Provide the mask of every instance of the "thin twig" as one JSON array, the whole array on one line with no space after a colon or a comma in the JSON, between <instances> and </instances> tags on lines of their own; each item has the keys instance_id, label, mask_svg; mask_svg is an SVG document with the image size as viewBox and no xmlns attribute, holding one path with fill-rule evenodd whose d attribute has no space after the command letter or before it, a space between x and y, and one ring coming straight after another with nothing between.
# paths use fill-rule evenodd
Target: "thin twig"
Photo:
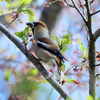
<instances>
[{"instance_id":1,"label":"thin twig","mask_svg":"<svg viewBox=\"0 0 100 100\"><path fill-rule=\"evenodd\" d=\"M92 0L91 2L90 0L90 4L91 4L96 0Z\"/></svg>"},{"instance_id":2,"label":"thin twig","mask_svg":"<svg viewBox=\"0 0 100 100\"><path fill-rule=\"evenodd\" d=\"M0 17L3 16L13 13L17 12L17 9L13 9L13 10L6 12L2 14L0 14Z\"/></svg>"},{"instance_id":3,"label":"thin twig","mask_svg":"<svg viewBox=\"0 0 100 100\"><path fill-rule=\"evenodd\" d=\"M81 4L83 12L83 16L84 14L84 7L81 1L79 0L80 5Z\"/></svg>"},{"instance_id":4,"label":"thin twig","mask_svg":"<svg viewBox=\"0 0 100 100\"><path fill-rule=\"evenodd\" d=\"M74 7L79 13L83 19L85 23L86 25L87 23L87 19L86 18L77 6L73 0L71 0L74 6Z\"/></svg>"},{"instance_id":5,"label":"thin twig","mask_svg":"<svg viewBox=\"0 0 100 100\"><path fill-rule=\"evenodd\" d=\"M92 16L100 12L100 10L97 11L91 14L91 16Z\"/></svg>"},{"instance_id":6,"label":"thin twig","mask_svg":"<svg viewBox=\"0 0 100 100\"><path fill-rule=\"evenodd\" d=\"M100 66L100 64L95 64L97 65L93 65L96 66Z\"/></svg>"},{"instance_id":7,"label":"thin twig","mask_svg":"<svg viewBox=\"0 0 100 100\"><path fill-rule=\"evenodd\" d=\"M98 38L99 36L100 38L100 27L93 35L95 39L95 42Z\"/></svg>"},{"instance_id":8,"label":"thin twig","mask_svg":"<svg viewBox=\"0 0 100 100\"><path fill-rule=\"evenodd\" d=\"M26 2L22 3L20 7L17 9L17 13L14 18L6 27L7 29L19 16L18 17L19 13L20 12L18 12L25 3Z\"/></svg>"},{"instance_id":9,"label":"thin twig","mask_svg":"<svg viewBox=\"0 0 100 100\"><path fill-rule=\"evenodd\" d=\"M73 5L69 4L67 0L64 0L68 6L73 7L75 7Z\"/></svg>"},{"instance_id":10,"label":"thin twig","mask_svg":"<svg viewBox=\"0 0 100 100\"><path fill-rule=\"evenodd\" d=\"M95 77L96 77L100 76L100 74L96 74Z\"/></svg>"},{"instance_id":11,"label":"thin twig","mask_svg":"<svg viewBox=\"0 0 100 100\"><path fill-rule=\"evenodd\" d=\"M81 66L81 67L89 63L89 61L86 61L86 62L74 65L71 66L67 68L64 72L65 72L72 68L78 66L76 67ZM86 67L87 67L87 66L86 65Z\"/></svg>"},{"instance_id":12,"label":"thin twig","mask_svg":"<svg viewBox=\"0 0 100 100\"><path fill-rule=\"evenodd\" d=\"M90 4L90 5L95 1L93 0L89 2ZM86 4L83 4L83 6L86 6Z\"/></svg>"},{"instance_id":13,"label":"thin twig","mask_svg":"<svg viewBox=\"0 0 100 100\"><path fill-rule=\"evenodd\" d=\"M6 27L7 29L18 17L18 12L15 17Z\"/></svg>"}]
</instances>

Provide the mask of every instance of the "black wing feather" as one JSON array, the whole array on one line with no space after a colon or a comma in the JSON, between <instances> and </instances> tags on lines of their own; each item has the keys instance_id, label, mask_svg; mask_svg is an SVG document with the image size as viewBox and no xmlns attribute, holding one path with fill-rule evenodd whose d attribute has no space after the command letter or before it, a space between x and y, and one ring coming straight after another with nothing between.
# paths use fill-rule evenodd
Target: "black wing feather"
<instances>
[{"instance_id":1,"label":"black wing feather","mask_svg":"<svg viewBox=\"0 0 100 100\"><path fill-rule=\"evenodd\" d=\"M57 56L61 59L62 62L64 62L64 59L66 60L69 61L65 58L63 57L65 56L63 56L59 50L55 49L53 49L53 50L48 48L40 43L37 43L37 46L44 49L53 54Z\"/></svg>"}]
</instances>

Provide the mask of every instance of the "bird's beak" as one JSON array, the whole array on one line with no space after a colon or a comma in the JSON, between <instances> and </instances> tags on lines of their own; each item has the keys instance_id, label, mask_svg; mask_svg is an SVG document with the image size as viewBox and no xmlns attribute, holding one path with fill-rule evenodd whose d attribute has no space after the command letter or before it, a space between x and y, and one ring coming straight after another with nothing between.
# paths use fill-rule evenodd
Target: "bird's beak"
<instances>
[{"instance_id":1,"label":"bird's beak","mask_svg":"<svg viewBox=\"0 0 100 100\"><path fill-rule=\"evenodd\" d=\"M34 23L32 22L27 22L26 25L27 25L31 28L34 28Z\"/></svg>"}]
</instances>

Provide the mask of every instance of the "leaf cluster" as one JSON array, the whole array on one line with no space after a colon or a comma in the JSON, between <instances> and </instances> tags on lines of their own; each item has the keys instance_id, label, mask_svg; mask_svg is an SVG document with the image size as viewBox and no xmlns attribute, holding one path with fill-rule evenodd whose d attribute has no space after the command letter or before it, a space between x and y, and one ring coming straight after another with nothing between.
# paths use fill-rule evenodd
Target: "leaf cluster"
<instances>
[{"instance_id":1,"label":"leaf cluster","mask_svg":"<svg viewBox=\"0 0 100 100\"><path fill-rule=\"evenodd\" d=\"M84 45L80 40L79 38L78 40L79 46L82 52L82 55L78 57L85 59L86 61L88 58L88 51L89 47L87 46L85 49Z\"/></svg>"},{"instance_id":2,"label":"leaf cluster","mask_svg":"<svg viewBox=\"0 0 100 100\"><path fill-rule=\"evenodd\" d=\"M20 38L27 44L29 43L26 41L29 28L30 27L26 27L23 31L19 32L15 32L14 34Z\"/></svg>"},{"instance_id":3,"label":"leaf cluster","mask_svg":"<svg viewBox=\"0 0 100 100\"><path fill-rule=\"evenodd\" d=\"M70 38L71 34L68 34L64 35L62 40L60 41L58 37L54 35L51 36L55 39L55 40L57 43L57 47L61 50L63 54L67 51L67 45L68 45L72 44L72 40ZM62 63L62 70L65 71L65 65L66 64Z\"/></svg>"}]
</instances>

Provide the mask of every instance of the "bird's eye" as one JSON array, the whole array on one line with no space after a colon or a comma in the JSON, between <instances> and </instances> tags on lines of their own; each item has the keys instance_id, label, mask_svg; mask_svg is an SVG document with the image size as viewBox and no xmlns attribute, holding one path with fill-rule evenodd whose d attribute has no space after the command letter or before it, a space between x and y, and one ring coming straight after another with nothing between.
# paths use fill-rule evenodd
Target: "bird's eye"
<instances>
[{"instance_id":1,"label":"bird's eye","mask_svg":"<svg viewBox=\"0 0 100 100\"><path fill-rule=\"evenodd\" d=\"M41 24L37 22L38 23L34 23L35 25L35 27Z\"/></svg>"}]
</instances>

